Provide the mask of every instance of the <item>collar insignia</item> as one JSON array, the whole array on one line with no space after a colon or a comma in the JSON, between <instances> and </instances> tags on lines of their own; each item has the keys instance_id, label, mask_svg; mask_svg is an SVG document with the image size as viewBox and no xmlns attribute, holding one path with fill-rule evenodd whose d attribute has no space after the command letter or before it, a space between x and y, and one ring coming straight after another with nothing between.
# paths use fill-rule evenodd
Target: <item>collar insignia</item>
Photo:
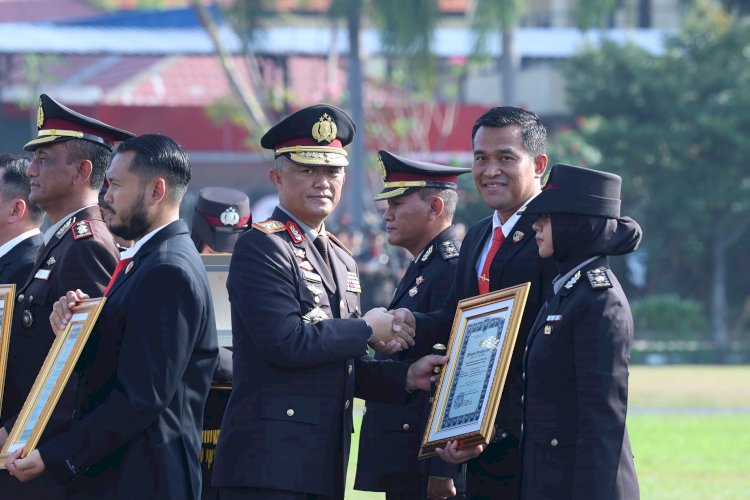
<instances>
[{"instance_id":1,"label":"collar insignia","mask_svg":"<svg viewBox=\"0 0 750 500\"><path fill-rule=\"evenodd\" d=\"M266 234L269 234L281 231L285 228L284 224L278 221L269 219L261 222L253 223L252 226L253 228L257 229Z\"/></svg>"},{"instance_id":2,"label":"collar insignia","mask_svg":"<svg viewBox=\"0 0 750 500\"><path fill-rule=\"evenodd\" d=\"M61 239L63 236L75 221L77 217L73 217L68 220L59 228L55 234L58 239Z\"/></svg>"},{"instance_id":3,"label":"collar insignia","mask_svg":"<svg viewBox=\"0 0 750 500\"><path fill-rule=\"evenodd\" d=\"M581 276L581 271L579 270L565 283L564 288L569 290L570 289L577 283Z\"/></svg>"},{"instance_id":4,"label":"collar insignia","mask_svg":"<svg viewBox=\"0 0 750 500\"><path fill-rule=\"evenodd\" d=\"M432 245L428 247L423 254L420 260L422 262L426 262L429 258L432 253L433 249L433 247Z\"/></svg>"},{"instance_id":5,"label":"collar insignia","mask_svg":"<svg viewBox=\"0 0 750 500\"><path fill-rule=\"evenodd\" d=\"M288 221L285 226L291 238L294 243L302 243L305 239L303 234L299 227L292 221Z\"/></svg>"}]
</instances>

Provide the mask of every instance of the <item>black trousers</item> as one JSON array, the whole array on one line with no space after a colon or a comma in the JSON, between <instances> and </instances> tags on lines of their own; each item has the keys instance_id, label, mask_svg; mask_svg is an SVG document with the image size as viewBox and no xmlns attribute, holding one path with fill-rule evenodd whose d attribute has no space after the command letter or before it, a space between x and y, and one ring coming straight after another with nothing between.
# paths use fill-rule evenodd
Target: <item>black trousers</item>
<instances>
[{"instance_id":1,"label":"black trousers","mask_svg":"<svg viewBox=\"0 0 750 500\"><path fill-rule=\"evenodd\" d=\"M280 490L269 489L265 488L240 487L238 488L219 488L219 500L335 500L335 497Z\"/></svg>"}]
</instances>

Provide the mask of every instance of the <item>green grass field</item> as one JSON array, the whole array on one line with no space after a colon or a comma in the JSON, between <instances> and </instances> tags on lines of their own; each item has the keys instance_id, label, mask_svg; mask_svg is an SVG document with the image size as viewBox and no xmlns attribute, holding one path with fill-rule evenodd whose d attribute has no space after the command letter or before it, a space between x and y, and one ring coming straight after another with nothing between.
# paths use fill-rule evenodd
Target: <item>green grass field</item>
<instances>
[{"instance_id":1,"label":"green grass field","mask_svg":"<svg viewBox=\"0 0 750 500\"><path fill-rule=\"evenodd\" d=\"M645 500L750 500L750 366L667 366L657 367L633 366L631 372L628 426L641 488L641 497ZM347 498L352 500L385 498L382 494L359 492L351 489L356 465L358 431L353 438L348 481ZM360 419L355 422L358 429ZM361 402L358 407L361 416Z\"/></svg>"}]
</instances>

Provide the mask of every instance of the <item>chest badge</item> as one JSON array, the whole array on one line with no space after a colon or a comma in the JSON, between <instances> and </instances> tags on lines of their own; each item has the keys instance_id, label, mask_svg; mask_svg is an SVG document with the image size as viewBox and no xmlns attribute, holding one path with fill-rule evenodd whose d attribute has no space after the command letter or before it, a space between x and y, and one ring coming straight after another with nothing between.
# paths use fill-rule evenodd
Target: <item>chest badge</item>
<instances>
[{"instance_id":1,"label":"chest badge","mask_svg":"<svg viewBox=\"0 0 750 500\"><path fill-rule=\"evenodd\" d=\"M417 295L418 291L418 287L416 285L409 290L409 296L413 297Z\"/></svg>"},{"instance_id":2,"label":"chest badge","mask_svg":"<svg viewBox=\"0 0 750 500\"><path fill-rule=\"evenodd\" d=\"M553 329L552 325L548 324L544 326L544 334L547 335L551 335Z\"/></svg>"},{"instance_id":3,"label":"chest badge","mask_svg":"<svg viewBox=\"0 0 750 500\"><path fill-rule=\"evenodd\" d=\"M424 281L424 277L422 276L418 276L415 281L415 282L417 286L421 285Z\"/></svg>"},{"instance_id":4,"label":"chest badge","mask_svg":"<svg viewBox=\"0 0 750 500\"><path fill-rule=\"evenodd\" d=\"M524 235L524 233L523 232L519 230L520 231L515 231L512 237L512 239L513 243L517 243L523 239Z\"/></svg>"},{"instance_id":5,"label":"chest badge","mask_svg":"<svg viewBox=\"0 0 750 500\"><path fill-rule=\"evenodd\" d=\"M47 260L45 264L48 266L52 266L56 261L54 257L55 256L50 256L48 260Z\"/></svg>"},{"instance_id":6,"label":"chest badge","mask_svg":"<svg viewBox=\"0 0 750 500\"><path fill-rule=\"evenodd\" d=\"M133 261L132 261L128 263L125 270L125 274L127 274L133 269L134 265Z\"/></svg>"},{"instance_id":7,"label":"chest badge","mask_svg":"<svg viewBox=\"0 0 750 500\"><path fill-rule=\"evenodd\" d=\"M32 312L28 309L27 309L23 311L22 316L22 323L24 327L28 329L31 328L34 322L34 318Z\"/></svg>"}]
</instances>

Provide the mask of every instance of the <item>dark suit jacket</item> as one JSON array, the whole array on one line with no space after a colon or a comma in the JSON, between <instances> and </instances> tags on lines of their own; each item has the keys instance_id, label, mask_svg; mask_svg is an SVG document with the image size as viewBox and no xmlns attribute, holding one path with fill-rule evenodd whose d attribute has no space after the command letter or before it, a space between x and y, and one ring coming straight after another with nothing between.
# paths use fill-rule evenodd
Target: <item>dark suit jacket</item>
<instances>
[{"instance_id":1,"label":"dark suit jacket","mask_svg":"<svg viewBox=\"0 0 750 500\"><path fill-rule=\"evenodd\" d=\"M428 396L422 393L406 406L385 403L367 402L361 430L355 488L361 490L419 494L421 490L421 467L417 458L422 436L422 422ZM410 264L398 286L388 309L406 308L412 311L428 312L441 306L453 281L453 275L460 247L453 227L448 227L426 246L419 259ZM418 344L409 349L390 356L377 353L375 359L392 359L413 362L420 357L431 352L432 344L439 342L447 345L449 331L435 331L421 337Z\"/></svg>"},{"instance_id":2,"label":"dark suit jacket","mask_svg":"<svg viewBox=\"0 0 750 500\"><path fill-rule=\"evenodd\" d=\"M0 284L15 284L17 290L24 285L33 267L39 249L43 242L43 236L39 233L24 240L13 247L10 251L0 258Z\"/></svg>"},{"instance_id":3,"label":"dark suit jacket","mask_svg":"<svg viewBox=\"0 0 750 500\"><path fill-rule=\"evenodd\" d=\"M551 282L558 272L553 261L540 259L532 227L537 215L521 215L493 260L490 269L490 290L494 291L531 281L531 287L522 318L496 420L496 427L501 428L516 437L520 437L522 413L522 358L527 335L536 315L547 296L551 295ZM417 321L417 343L422 332L439 331L450 331L458 301L478 294L476 265L482 249L492 230L492 217L488 217L471 227L463 241L456 269L454 284L443 307L438 311L428 314L415 314ZM474 461L480 464L487 473L500 476L516 474L521 466L517 459L509 462L495 455L495 449L501 451L501 444L492 444Z\"/></svg>"},{"instance_id":4,"label":"dark suit jacket","mask_svg":"<svg viewBox=\"0 0 750 500\"><path fill-rule=\"evenodd\" d=\"M258 223L239 238L232 257L227 285L231 303L233 342L233 388L224 417L216 453L212 483L216 487L257 487L343 497L352 425L353 396L390 398L395 401L404 399L405 364L389 363L394 369L365 356L370 329L360 317L358 276L355 262L344 249L330 241L329 252L333 273L328 270L309 238L295 243L289 231L283 228L290 218L278 208L271 217L283 227L277 231L269 229L267 233L258 229L264 224L270 229L270 222Z\"/></svg>"},{"instance_id":5,"label":"dark suit jacket","mask_svg":"<svg viewBox=\"0 0 750 500\"><path fill-rule=\"evenodd\" d=\"M134 256L132 268L121 273L109 292L103 309L76 368L80 374L75 417L68 430L38 448L50 474L60 482L65 482L68 496L120 499L147 498L198 498L201 490L199 458L203 409L217 360L218 346L209 285L203 266L183 221L175 221L157 232Z\"/></svg>"},{"instance_id":6,"label":"dark suit jacket","mask_svg":"<svg viewBox=\"0 0 750 500\"><path fill-rule=\"evenodd\" d=\"M523 444L523 476L522 497L526 499L553 499L630 500L639 498L639 490L625 422L627 405L628 367L633 336L633 323L629 305L619 283L607 265L607 259L602 257L582 268L580 277L569 288L563 287L540 313L529 335L525 363L525 406ZM596 288L587 277L587 270L603 269L612 286Z\"/></svg>"}]
</instances>

